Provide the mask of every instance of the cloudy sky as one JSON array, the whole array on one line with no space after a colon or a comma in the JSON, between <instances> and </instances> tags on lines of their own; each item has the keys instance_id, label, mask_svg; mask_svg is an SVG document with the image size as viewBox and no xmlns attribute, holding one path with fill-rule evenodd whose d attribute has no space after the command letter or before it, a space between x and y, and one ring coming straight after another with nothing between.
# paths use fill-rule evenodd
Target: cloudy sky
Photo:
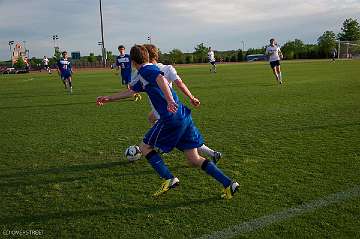
<instances>
[{"instance_id":1,"label":"cloudy sky","mask_svg":"<svg viewBox=\"0 0 360 239\"><path fill-rule=\"evenodd\" d=\"M339 32L344 20L351 17L360 21L360 0L268 0L264 1L242 0L108 0L102 0L105 41L106 48L116 54L118 45L123 44L129 49L134 43L147 43L147 36L151 34L152 40L164 53L176 48L186 52L192 52L195 46L203 42L216 50L228 50L242 48L242 40L246 49L252 47L261 47L267 44L269 38L275 37L281 45L289 40L297 38L302 40L306 43L315 43L317 39L324 31L329 30ZM59 45L61 50L74 51L80 51L82 55L87 55L91 52L100 55L100 48L97 44L101 39L99 9L99 0L37 0L33 1L25 0L0 0L0 60L5 60L9 58L9 51L8 40L20 41L26 41L26 47L30 49L30 57L53 56L53 46L52 35L56 34L60 36Z\"/></svg>"}]
</instances>

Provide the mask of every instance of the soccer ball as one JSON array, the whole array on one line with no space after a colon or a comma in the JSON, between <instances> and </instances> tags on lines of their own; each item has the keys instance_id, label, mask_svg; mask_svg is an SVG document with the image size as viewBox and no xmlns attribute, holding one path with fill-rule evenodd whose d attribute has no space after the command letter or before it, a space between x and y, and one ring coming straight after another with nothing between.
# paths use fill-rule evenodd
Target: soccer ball
<instances>
[{"instance_id":1,"label":"soccer ball","mask_svg":"<svg viewBox=\"0 0 360 239\"><path fill-rule=\"evenodd\" d=\"M139 147L136 145L131 145L133 146L129 146L125 151L125 156L130 162L138 160L141 158L142 154Z\"/></svg>"}]
</instances>

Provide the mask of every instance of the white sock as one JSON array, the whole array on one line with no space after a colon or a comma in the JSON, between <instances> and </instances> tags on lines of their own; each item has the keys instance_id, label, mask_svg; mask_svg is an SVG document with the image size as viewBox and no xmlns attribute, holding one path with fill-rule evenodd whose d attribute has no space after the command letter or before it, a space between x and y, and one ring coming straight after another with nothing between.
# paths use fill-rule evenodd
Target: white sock
<instances>
[{"instance_id":1,"label":"white sock","mask_svg":"<svg viewBox=\"0 0 360 239\"><path fill-rule=\"evenodd\" d=\"M211 149L204 144L198 148L198 150L199 152L211 157L214 157L214 150Z\"/></svg>"},{"instance_id":2,"label":"white sock","mask_svg":"<svg viewBox=\"0 0 360 239\"><path fill-rule=\"evenodd\" d=\"M282 75L280 71L278 75L279 75L279 80L282 81Z\"/></svg>"}]
</instances>

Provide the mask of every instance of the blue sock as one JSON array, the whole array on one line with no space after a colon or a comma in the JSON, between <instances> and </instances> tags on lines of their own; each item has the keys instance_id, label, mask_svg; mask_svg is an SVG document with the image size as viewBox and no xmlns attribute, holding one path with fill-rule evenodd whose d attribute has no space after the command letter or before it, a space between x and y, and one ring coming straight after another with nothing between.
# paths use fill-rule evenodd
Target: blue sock
<instances>
[{"instance_id":1,"label":"blue sock","mask_svg":"<svg viewBox=\"0 0 360 239\"><path fill-rule=\"evenodd\" d=\"M170 179L174 178L174 177L170 171L164 163L164 162L158 153L154 150L153 150L145 156L148 161L154 169L160 176L162 178L167 179L165 180Z\"/></svg>"},{"instance_id":2,"label":"blue sock","mask_svg":"<svg viewBox=\"0 0 360 239\"><path fill-rule=\"evenodd\" d=\"M206 159L201 166L201 167L206 173L210 175L214 178L224 186L224 188L226 188L231 185L232 182L230 178L225 175L213 162Z\"/></svg>"}]
</instances>

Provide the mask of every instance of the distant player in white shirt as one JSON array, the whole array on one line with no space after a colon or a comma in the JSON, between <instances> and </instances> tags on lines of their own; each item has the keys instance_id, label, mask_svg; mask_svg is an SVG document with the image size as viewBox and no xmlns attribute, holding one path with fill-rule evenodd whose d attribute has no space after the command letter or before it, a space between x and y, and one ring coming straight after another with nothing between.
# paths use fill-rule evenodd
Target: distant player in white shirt
<instances>
[{"instance_id":1,"label":"distant player in white shirt","mask_svg":"<svg viewBox=\"0 0 360 239\"><path fill-rule=\"evenodd\" d=\"M210 72L212 72L216 73L216 60L214 54L214 53L211 48L212 47L209 47L208 54L208 58L209 62L211 65Z\"/></svg>"},{"instance_id":2,"label":"distant player in white shirt","mask_svg":"<svg viewBox=\"0 0 360 239\"><path fill-rule=\"evenodd\" d=\"M183 94L189 98L191 104L195 107L200 107L200 101L195 97L192 94L186 85L181 79L176 70L172 65L165 65L157 62L158 58L158 49L155 45L151 44L143 44L147 50L149 54L149 59L150 63L154 64L159 67L160 71L164 72L164 77L168 80L170 88L172 88L173 83L180 89ZM211 149L204 144L197 148L199 152L204 154L210 156L216 164L223 155L219 152ZM153 106L150 100L150 104L153 110L149 113L148 118L150 124L154 125L159 118L160 120L160 116Z\"/></svg>"},{"instance_id":3,"label":"distant player in white shirt","mask_svg":"<svg viewBox=\"0 0 360 239\"><path fill-rule=\"evenodd\" d=\"M49 74L51 74L51 71L48 65L49 64L49 60L45 55L43 59L43 61L42 59L44 69L47 71L48 71Z\"/></svg>"},{"instance_id":4,"label":"distant player in white shirt","mask_svg":"<svg viewBox=\"0 0 360 239\"><path fill-rule=\"evenodd\" d=\"M279 84L282 84L282 76L280 66L280 61L282 58L282 53L280 48L274 38L273 38L271 39L270 40L270 47L269 45L266 49L266 53L265 53L269 58L270 65L277 80Z\"/></svg>"}]
</instances>

